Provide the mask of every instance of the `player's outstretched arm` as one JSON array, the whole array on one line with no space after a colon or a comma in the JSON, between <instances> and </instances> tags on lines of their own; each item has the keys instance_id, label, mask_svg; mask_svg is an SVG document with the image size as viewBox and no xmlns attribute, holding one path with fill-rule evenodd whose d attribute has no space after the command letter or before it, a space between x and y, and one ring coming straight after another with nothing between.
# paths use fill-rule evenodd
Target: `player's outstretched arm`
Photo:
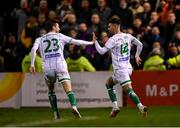
<instances>
[{"instance_id":1,"label":"player's outstretched arm","mask_svg":"<svg viewBox=\"0 0 180 128\"><path fill-rule=\"evenodd\" d=\"M75 39L74 40L73 37L71 42L74 44L79 45L92 45L93 43L93 42L81 40Z\"/></svg>"},{"instance_id":2,"label":"player's outstretched arm","mask_svg":"<svg viewBox=\"0 0 180 128\"><path fill-rule=\"evenodd\" d=\"M93 39L92 40L94 44L95 42L95 47L98 52L98 53L102 55L106 53L109 49L105 47L101 47L96 39L95 33L93 33Z\"/></svg>"},{"instance_id":3,"label":"player's outstretched arm","mask_svg":"<svg viewBox=\"0 0 180 128\"><path fill-rule=\"evenodd\" d=\"M60 33L61 38L65 43L69 43L77 45L91 45L94 43L91 41L87 41L75 39L73 38Z\"/></svg>"}]
</instances>

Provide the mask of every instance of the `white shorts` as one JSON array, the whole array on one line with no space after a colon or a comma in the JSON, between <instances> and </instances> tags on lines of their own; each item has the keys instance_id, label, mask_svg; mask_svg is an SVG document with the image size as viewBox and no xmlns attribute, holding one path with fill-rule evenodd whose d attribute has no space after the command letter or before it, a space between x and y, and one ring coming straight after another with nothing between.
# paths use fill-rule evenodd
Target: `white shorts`
<instances>
[{"instance_id":1,"label":"white shorts","mask_svg":"<svg viewBox=\"0 0 180 128\"><path fill-rule=\"evenodd\" d=\"M132 68L127 68L129 69L114 70L114 75L113 73L112 78L115 84L116 83L120 83L121 86L127 85L127 84L131 83L131 81L130 77L132 73Z\"/></svg>"},{"instance_id":2,"label":"white shorts","mask_svg":"<svg viewBox=\"0 0 180 128\"><path fill-rule=\"evenodd\" d=\"M70 76L68 72L62 72L54 70L50 69L52 70L48 70L44 71L44 77L47 83L52 84L54 84L56 82L60 83L64 81L70 81L70 79L71 81Z\"/></svg>"}]
</instances>

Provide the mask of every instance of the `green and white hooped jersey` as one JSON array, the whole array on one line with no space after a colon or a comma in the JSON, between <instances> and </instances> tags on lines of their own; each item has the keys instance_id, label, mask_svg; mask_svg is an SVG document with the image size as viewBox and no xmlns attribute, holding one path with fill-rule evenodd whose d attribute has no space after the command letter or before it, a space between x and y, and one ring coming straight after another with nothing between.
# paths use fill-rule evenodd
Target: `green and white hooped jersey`
<instances>
[{"instance_id":1,"label":"green and white hooped jersey","mask_svg":"<svg viewBox=\"0 0 180 128\"><path fill-rule=\"evenodd\" d=\"M112 57L113 70L114 69L132 68L131 64L130 63L130 57L131 45L134 44L138 47L137 48L136 55L140 56L138 55L141 53L142 47L142 43L139 41L134 37L129 34L123 33L119 33L121 34L116 34L110 38L109 39L106 43L105 46L106 48L110 49Z\"/></svg>"}]
</instances>

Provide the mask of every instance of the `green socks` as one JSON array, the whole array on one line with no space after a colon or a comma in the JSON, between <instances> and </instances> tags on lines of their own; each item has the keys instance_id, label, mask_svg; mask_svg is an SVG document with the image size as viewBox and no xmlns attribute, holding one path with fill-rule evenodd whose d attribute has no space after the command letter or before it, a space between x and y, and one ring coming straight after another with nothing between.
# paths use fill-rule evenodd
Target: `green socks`
<instances>
[{"instance_id":1,"label":"green socks","mask_svg":"<svg viewBox=\"0 0 180 128\"><path fill-rule=\"evenodd\" d=\"M59 114L57 106L57 100L56 96L54 92L49 92L48 95L51 106L53 113L57 115L54 115L58 117L56 118L59 118Z\"/></svg>"},{"instance_id":2,"label":"green socks","mask_svg":"<svg viewBox=\"0 0 180 128\"><path fill-rule=\"evenodd\" d=\"M128 88L127 93L133 102L138 106L138 105L142 105L139 99L139 98L133 90L134 89L129 89ZM112 102L116 102L117 100L116 93L114 89L112 88L114 87L109 87L109 85L106 85L106 89L107 88L110 99Z\"/></svg>"},{"instance_id":3,"label":"green socks","mask_svg":"<svg viewBox=\"0 0 180 128\"><path fill-rule=\"evenodd\" d=\"M129 89L128 88L127 93L133 102L137 105L140 103L141 103L138 96L136 94L133 90L134 89Z\"/></svg>"},{"instance_id":4,"label":"green socks","mask_svg":"<svg viewBox=\"0 0 180 128\"><path fill-rule=\"evenodd\" d=\"M107 88L110 99L112 102L117 101L116 93L114 89L113 90L113 86L112 88L110 87L108 86L110 85L106 85L106 89Z\"/></svg>"},{"instance_id":5,"label":"green socks","mask_svg":"<svg viewBox=\"0 0 180 128\"><path fill-rule=\"evenodd\" d=\"M74 92L73 91L69 91L68 93L67 91L67 94L69 101L71 105L72 106L76 106L77 104L77 103Z\"/></svg>"}]
</instances>

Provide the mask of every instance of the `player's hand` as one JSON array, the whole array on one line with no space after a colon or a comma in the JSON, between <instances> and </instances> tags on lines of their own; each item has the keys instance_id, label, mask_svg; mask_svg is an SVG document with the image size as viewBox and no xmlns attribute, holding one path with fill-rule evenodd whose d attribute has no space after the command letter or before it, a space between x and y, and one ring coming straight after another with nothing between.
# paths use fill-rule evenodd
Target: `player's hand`
<instances>
[{"instance_id":1,"label":"player's hand","mask_svg":"<svg viewBox=\"0 0 180 128\"><path fill-rule=\"evenodd\" d=\"M92 36L93 34L92 41L94 43L95 43L97 38L96 37L95 33L93 31Z\"/></svg>"},{"instance_id":2,"label":"player's hand","mask_svg":"<svg viewBox=\"0 0 180 128\"><path fill-rule=\"evenodd\" d=\"M137 57L136 55L135 60L138 66L140 65L142 60L141 59L138 55Z\"/></svg>"},{"instance_id":3,"label":"player's hand","mask_svg":"<svg viewBox=\"0 0 180 128\"><path fill-rule=\"evenodd\" d=\"M35 73L35 67L32 67L32 65L29 69L29 70L31 73Z\"/></svg>"}]
</instances>

